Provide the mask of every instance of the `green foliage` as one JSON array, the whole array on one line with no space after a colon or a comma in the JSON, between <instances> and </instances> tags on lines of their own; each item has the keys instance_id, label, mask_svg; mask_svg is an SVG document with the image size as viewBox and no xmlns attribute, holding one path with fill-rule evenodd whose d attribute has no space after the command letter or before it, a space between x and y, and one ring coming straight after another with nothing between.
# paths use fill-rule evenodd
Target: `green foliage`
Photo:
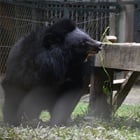
<instances>
[{"instance_id":1,"label":"green foliage","mask_svg":"<svg viewBox=\"0 0 140 140\"><path fill-rule=\"evenodd\" d=\"M76 107L72 114L72 115L76 117L77 116L82 116L86 114L88 109L88 103L86 103L80 102Z\"/></svg>"},{"instance_id":2,"label":"green foliage","mask_svg":"<svg viewBox=\"0 0 140 140\"><path fill-rule=\"evenodd\" d=\"M107 121L98 119L99 118L95 118L92 120L88 121L82 116L85 116L85 112L87 111L88 105L87 103L79 103L73 113L74 118L70 126L57 127L53 127L51 128L47 126L48 127L43 127L38 125L36 128L26 127L27 128L19 127L15 127L11 128L5 127L0 127L0 140L52 140L95 140L93 139L102 140L140 140L140 105L134 105L136 106L130 105L122 105L118 111L116 112L115 117L111 120ZM43 112L42 114L43 118L48 117L49 117L47 113Z\"/></svg>"}]
</instances>

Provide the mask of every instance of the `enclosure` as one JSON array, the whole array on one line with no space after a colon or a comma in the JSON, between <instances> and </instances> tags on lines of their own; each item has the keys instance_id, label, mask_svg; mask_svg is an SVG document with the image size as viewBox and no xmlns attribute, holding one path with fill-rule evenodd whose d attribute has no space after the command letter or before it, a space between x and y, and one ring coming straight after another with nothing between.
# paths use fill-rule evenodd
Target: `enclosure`
<instances>
[{"instance_id":1,"label":"enclosure","mask_svg":"<svg viewBox=\"0 0 140 140\"><path fill-rule=\"evenodd\" d=\"M0 0L0 77L2 78L5 74L5 66L8 55L11 48L18 39L22 36L33 30L42 26L52 24L59 19L65 17L70 18L76 21L77 25L92 36L94 39L101 40L104 35L113 35L118 37L117 42L140 42L139 35L139 29L140 3L138 0L132 1L114 0L110 1L106 0L86 1L62 1L34 1L30 0L28 1L4 0ZM140 45L132 44L124 44L119 45L119 49L115 47L119 44L117 44L112 47L110 44L102 51L107 55L103 56L104 60L104 65L99 63L100 56L97 56L96 66L102 71L96 74L101 75L104 70L99 68L103 65L106 69L112 79L112 71L123 68L123 70L131 70L136 73L132 73L132 77L134 74L134 80L130 86L128 81L125 87L130 87L130 89L127 88L127 93L123 94L119 94L120 96L115 101L114 105L118 104L118 108L120 106L129 92L134 83L135 79L139 74L139 58ZM122 60L123 59L116 60L121 62L121 68L117 65L114 68L114 64L119 64L114 60L111 64L110 60L114 57L118 57L117 50L121 55L125 46L129 48L127 52L131 53L131 49L127 46L135 47L135 51L133 48L133 55L138 57L132 60L136 62L133 66L133 63L127 63L129 56L123 57L126 61L128 67L126 68ZM95 93L91 95L91 99L90 104L93 108L92 109L96 108L103 110L105 104L102 104L100 108L98 108L101 105L92 103L95 101L93 97L97 97L101 95L103 91L100 91L100 95L93 87L90 90L91 94L95 90ZM124 83L119 83L119 86L117 87L117 91L122 93L121 88L124 89ZM106 71L100 80L106 81ZM139 123L139 118L137 122L136 120L138 126L134 127L139 131L140 124ZM103 102L107 101L107 97L103 94ZM102 135L107 130L103 128L101 131ZM109 101L111 104L111 109L113 103L111 94L111 100ZM140 138L138 134L136 134L136 138ZM135 118L138 118L139 114L137 114ZM111 82L112 86L113 86L113 80ZM88 128L88 132L92 130ZM91 80L92 85L96 84L92 82ZM117 103L119 99L121 102ZM135 95L139 98L138 94ZM109 27L109 30L105 30ZM132 78L131 76L127 79ZM136 68L138 70L133 70ZM110 54L113 52L113 55ZM109 63L105 63L108 61ZM111 68L111 70L107 68Z\"/></svg>"},{"instance_id":2,"label":"enclosure","mask_svg":"<svg viewBox=\"0 0 140 140\"><path fill-rule=\"evenodd\" d=\"M45 24L50 24L54 23L57 19L64 17L70 18L76 21L77 25L88 33L95 39L100 40L101 36L107 27L110 26L112 18L115 17L120 10L120 5L116 2L97 2L85 2L81 2L69 1L65 2L57 1L28 1L26 2L22 1L18 2L13 0L14 1L4 1L0 0L0 17L1 23L0 30L1 28L0 45L1 52L0 57L0 72L2 75L5 71L5 63L10 47L22 36L26 34L32 30L35 30L36 28ZM108 33L109 35L109 30Z\"/></svg>"}]
</instances>

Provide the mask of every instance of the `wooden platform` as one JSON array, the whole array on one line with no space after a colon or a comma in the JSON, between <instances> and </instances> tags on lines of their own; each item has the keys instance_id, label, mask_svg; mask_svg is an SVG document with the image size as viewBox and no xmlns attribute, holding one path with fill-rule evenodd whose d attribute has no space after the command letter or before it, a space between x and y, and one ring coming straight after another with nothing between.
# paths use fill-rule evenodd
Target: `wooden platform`
<instances>
[{"instance_id":1,"label":"wooden platform","mask_svg":"<svg viewBox=\"0 0 140 140\"><path fill-rule=\"evenodd\" d=\"M95 66L100 67L102 66L101 57L103 57L103 64L106 68L110 68L117 69L125 70L140 71L140 43L114 43L109 45L109 44L104 46L100 54L97 55L95 63Z\"/></svg>"},{"instance_id":2,"label":"wooden platform","mask_svg":"<svg viewBox=\"0 0 140 140\"><path fill-rule=\"evenodd\" d=\"M112 112L115 112L121 105L131 89L140 73L140 43L114 43L112 44L108 44L104 46L101 52L96 55L95 65L96 67L93 76L91 76L91 81L90 100L90 111L94 116L107 118L111 116ZM113 86L118 83L116 83L112 82L115 80L114 77L114 72L117 70L123 70L127 71L125 79L121 80L119 80L119 86ZM105 93L103 89L106 85L106 91L110 90L109 91L109 93ZM116 90L115 96L113 90Z\"/></svg>"}]
</instances>

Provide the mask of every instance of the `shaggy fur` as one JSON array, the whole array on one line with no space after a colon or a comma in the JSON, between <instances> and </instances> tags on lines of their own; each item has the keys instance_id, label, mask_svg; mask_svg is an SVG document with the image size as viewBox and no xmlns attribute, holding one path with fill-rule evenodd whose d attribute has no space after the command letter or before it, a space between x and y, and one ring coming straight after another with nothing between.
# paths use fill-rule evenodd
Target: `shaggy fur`
<instances>
[{"instance_id":1,"label":"shaggy fur","mask_svg":"<svg viewBox=\"0 0 140 140\"><path fill-rule=\"evenodd\" d=\"M8 59L7 64L6 76L2 83L5 93L5 101L3 110L5 123L12 125L18 125L25 121L30 121L34 119L37 119L41 111L47 109L50 113L51 116L50 125L60 125L65 123L70 116L73 110L80 98L83 94L83 84L84 80L89 74L88 63L83 62L87 56L89 51L93 51L97 53L100 49L101 44L93 39L88 35L76 27L74 22L68 19L63 19L53 25L49 27L45 27L29 34L18 41L14 46L10 52Z\"/></svg>"}]
</instances>

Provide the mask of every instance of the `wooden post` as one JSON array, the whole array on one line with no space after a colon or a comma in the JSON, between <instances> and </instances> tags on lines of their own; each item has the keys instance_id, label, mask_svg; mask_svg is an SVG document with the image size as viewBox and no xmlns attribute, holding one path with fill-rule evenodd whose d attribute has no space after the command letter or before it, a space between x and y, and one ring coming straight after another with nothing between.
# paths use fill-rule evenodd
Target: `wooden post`
<instances>
[{"instance_id":1,"label":"wooden post","mask_svg":"<svg viewBox=\"0 0 140 140\"><path fill-rule=\"evenodd\" d=\"M95 68L94 74L91 77L91 83L90 96L89 111L89 115L97 117L106 118L110 118L111 114L111 104L110 106L107 102L107 96L103 91L104 82L108 80L108 76L107 75L103 69L104 68ZM109 74L111 79L112 79L113 75L112 71L113 70L109 69L107 70Z\"/></svg>"},{"instance_id":2,"label":"wooden post","mask_svg":"<svg viewBox=\"0 0 140 140\"><path fill-rule=\"evenodd\" d=\"M118 32L117 36L118 38L118 42L133 42L133 37L134 31L133 32L134 25L133 27L134 17L134 6L133 2L132 4L126 4L133 1L134 0L132 0L121 0L122 8L122 10L119 16L118 17Z\"/></svg>"}]
</instances>

